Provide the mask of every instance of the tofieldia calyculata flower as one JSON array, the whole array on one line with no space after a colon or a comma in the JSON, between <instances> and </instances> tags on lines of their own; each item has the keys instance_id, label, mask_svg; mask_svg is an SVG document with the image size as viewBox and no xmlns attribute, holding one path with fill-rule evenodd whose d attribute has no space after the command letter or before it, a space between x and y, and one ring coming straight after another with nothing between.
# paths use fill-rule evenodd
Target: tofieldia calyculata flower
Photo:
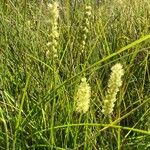
<instances>
[{"instance_id":1,"label":"tofieldia calyculata flower","mask_svg":"<svg viewBox=\"0 0 150 150\"><path fill-rule=\"evenodd\" d=\"M81 113L86 113L88 111L90 103L91 91L91 89L89 85L86 80L86 78L82 78L81 81L81 82L78 88L77 92L75 96L75 111Z\"/></svg>"},{"instance_id":2,"label":"tofieldia calyculata flower","mask_svg":"<svg viewBox=\"0 0 150 150\"><path fill-rule=\"evenodd\" d=\"M112 113L113 112L114 102L115 104L117 94L119 90L119 88L122 84L121 76L122 77L124 73L124 70L122 69L122 65L119 63L115 64L111 69L112 70L109 81L108 82L108 87L106 95L103 102L103 108L102 110L103 114L108 115Z\"/></svg>"},{"instance_id":3,"label":"tofieldia calyculata flower","mask_svg":"<svg viewBox=\"0 0 150 150\"><path fill-rule=\"evenodd\" d=\"M91 6L86 6L85 8L85 12L84 17L83 24L81 28L82 29L82 33L81 48L81 52L84 52L85 47L88 33L89 33L90 19L91 13L92 15L91 10L92 10Z\"/></svg>"},{"instance_id":4,"label":"tofieldia calyculata flower","mask_svg":"<svg viewBox=\"0 0 150 150\"><path fill-rule=\"evenodd\" d=\"M50 12L50 26L51 32L50 30L51 34L50 32L49 43L48 41L47 45L49 48L49 50L47 52L48 55L52 52L54 58L57 58L58 56L57 50L58 44L59 33L58 30L58 20L59 16L58 3L56 2L51 3L53 4L48 4L48 8Z\"/></svg>"}]
</instances>

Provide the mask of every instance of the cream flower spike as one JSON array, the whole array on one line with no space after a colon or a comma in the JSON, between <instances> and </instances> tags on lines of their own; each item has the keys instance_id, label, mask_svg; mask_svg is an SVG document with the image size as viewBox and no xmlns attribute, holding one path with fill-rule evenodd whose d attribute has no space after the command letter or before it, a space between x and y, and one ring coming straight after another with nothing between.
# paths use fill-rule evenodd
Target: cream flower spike
<instances>
[{"instance_id":1,"label":"cream flower spike","mask_svg":"<svg viewBox=\"0 0 150 150\"><path fill-rule=\"evenodd\" d=\"M50 12L50 16L51 14L50 19L51 22L50 27L51 27L50 40L47 44L47 46L48 46L50 50L47 51L47 54L48 56L52 49L53 57L56 58L58 57L57 47L58 49L58 37L59 39L58 25L59 13L58 6L59 6L57 2L54 2L51 4L52 3L48 4L48 8Z\"/></svg>"},{"instance_id":2,"label":"cream flower spike","mask_svg":"<svg viewBox=\"0 0 150 150\"><path fill-rule=\"evenodd\" d=\"M90 103L91 91L91 89L89 85L86 80L86 78L82 78L81 81L81 82L78 88L77 92L75 96L75 111L81 113L86 113L88 111Z\"/></svg>"},{"instance_id":3,"label":"cream flower spike","mask_svg":"<svg viewBox=\"0 0 150 150\"><path fill-rule=\"evenodd\" d=\"M108 82L108 87L106 95L103 102L103 108L102 110L103 114L108 115L112 113L113 112L114 104L115 103L117 94L119 90L119 88L122 84L121 76L122 77L124 73L124 71L121 64L119 63L115 64L111 69L112 70L109 81Z\"/></svg>"},{"instance_id":4,"label":"cream flower spike","mask_svg":"<svg viewBox=\"0 0 150 150\"><path fill-rule=\"evenodd\" d=\"M84 52L85 50L86 43L88 32L89 34L90 22L90 18L92 14L91 10L92 12L92 7L90 6L86 6L85 8L84 21L83 19L82 31L83 33L81 43L81 52Z\"/></svg>"}]
</instances>

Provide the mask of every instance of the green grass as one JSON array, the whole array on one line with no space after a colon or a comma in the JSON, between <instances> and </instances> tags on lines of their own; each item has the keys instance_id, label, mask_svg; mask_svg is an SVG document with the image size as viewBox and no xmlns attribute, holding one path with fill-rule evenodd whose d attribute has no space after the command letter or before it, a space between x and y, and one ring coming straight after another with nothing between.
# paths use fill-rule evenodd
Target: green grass
<instances>
[{"instance_id":1,"label":"green grass","mask_svg":"<svg viewBox=\"0 0 150 150\"><path fill-rule=\"evenodd\" d=\"M51 40L49 36L51 32L50 23L50 16L46 1L42 4L41 2L22 0L1 0L0 3L0 149L9 150L23 150L27 149L44 150L50 149L55 150L118 150L148 150L150 147L150 41L150 2L147 0L112 0L100 2L96 0L80 1L59 0L59 8L60 16L58 26L60 36L58 42L58 59L54 60L52 56L47 56L46 51L51 50L46 44ZM123 84L118 94L113 113L110 117L104 116L101 111L111 67L118 62L122 64L125 71L123 78ZM85 114L79 114L74 111L74 95L83 76L87 78L91 88L91 101L89 111ZM90 19L90 23L89 32L87 36L84 54L82 56L80 47L82 38L82 27L84 19L84 7L91 4L92 10L92 15Z\"/></svg>"}]
</instances>

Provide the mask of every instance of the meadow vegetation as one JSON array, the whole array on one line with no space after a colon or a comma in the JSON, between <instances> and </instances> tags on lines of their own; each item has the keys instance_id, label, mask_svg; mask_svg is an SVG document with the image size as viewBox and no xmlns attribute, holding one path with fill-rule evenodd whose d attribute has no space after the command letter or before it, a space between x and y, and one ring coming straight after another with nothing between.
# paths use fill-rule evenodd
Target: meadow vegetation
<instances>
[{"instance_id":1,"label":"meadow vegetation","mask_svg":"<svg viewBox=\"0 0 150 150\"><path fill-rule=\"evenodd\" d=\"M28 149L39 150L127 150L146 150L150 149L150 0L66 0L50 1L49 3L45 0L0 0L0 150L24 150ZM110 80L111 68L116 64L122 64L123 75L119 84L115 95L116 99L110 114L102 113L108 108L102 106L109 101L104 101L108 90ZM83 101L84 99L82 93L86 93L87 102L87 106L82 112L82 105L77 107L81 93ZM89 93L84 90L89 90Z\"/></svg>"}]
</instances>

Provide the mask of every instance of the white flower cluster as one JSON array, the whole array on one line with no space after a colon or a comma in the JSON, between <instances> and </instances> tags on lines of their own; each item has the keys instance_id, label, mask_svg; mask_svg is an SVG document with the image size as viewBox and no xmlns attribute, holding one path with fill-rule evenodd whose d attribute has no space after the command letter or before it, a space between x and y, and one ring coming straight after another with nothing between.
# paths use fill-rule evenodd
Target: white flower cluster
<instances>
[{"instance_id":1,"label":"white flower cluster","mask_svg":"<svg viewBox=\"0 0 150 150\"><path fill-rule=\"evenodd\" d=\"M104 101L103 109L102 110L103 114L108 115L112 113L113 111L114 104L116 100L117 93L119 90L119 88L122 84L121 76L122 77L124 73L124 70L122 69L122 65L118 63L111 68L112 72L110 76L110 78L108 82L108 88Z\"/></svg>"},{"instance_id":2,"label":"white flower cluster","mask_svg":"<svg viewBox=\"0 0 150 150\"><path fill-rule=\"evenodd\" d=\"M75 104L76 108L75 106L75 111L81 113L86 113L88 111L90 102L91 93L91 89L89 85L86 80L86 78L82 78L81 81L80 86L79 84L78 90L75 96Z\"/></svg>"},{"instance_id":3,"label":"white flower cluster","mask_svg":"<svg viewBox=\"0 0 150 150\"><path fill-rule=\"evenodd\" d=\"M59 15L58 4L57 2L53 2L53 4L48 4L48 7L50 11L51 16L50 19L51 25L50 23L51 27L50 40L47 44L47 45L52 51L54 58L57 58L58 56L57 48L58 46L58 40L59 36L58 27L58 21ZM48 54L50 53L50 49L47 53Z\"/></svg>"},{"instance_id":4,"label":"white flower cluster","mask_svg":"<svg viewBox=\"0 0 150 150\"><path fill-rule=\"evenodd\" d=\"M85 14L83 22L84 24L82 26L82 32L83 32L81 44L81 50L83 53L85 48L87 36L89 32L89 28L90 22L89 20L91 15L91 10L92 10L91 6L86 6L85 9Z\"/></svg>"}]
</instances>

